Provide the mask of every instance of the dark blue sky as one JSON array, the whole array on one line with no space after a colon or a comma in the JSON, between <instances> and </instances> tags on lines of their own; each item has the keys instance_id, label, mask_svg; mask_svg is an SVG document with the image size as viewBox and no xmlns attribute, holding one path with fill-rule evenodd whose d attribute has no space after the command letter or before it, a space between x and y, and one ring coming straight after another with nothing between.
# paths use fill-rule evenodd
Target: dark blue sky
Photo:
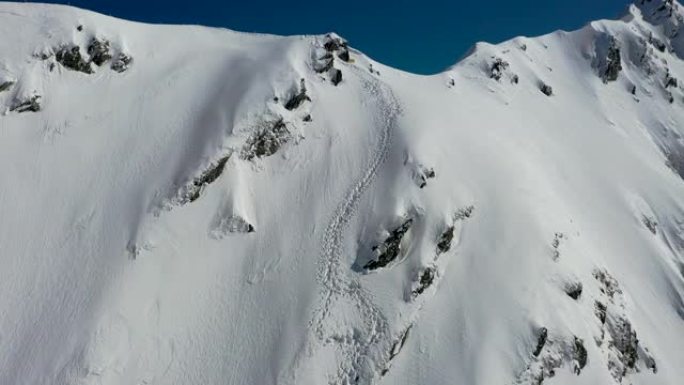
<instances>
[{"instance_id":1,"label":"dark blue sky","mask_svg":"<svg viewBox=\"0 0 684 385\"><path fill-rule=\"evenodd\" d=\"M350 41L351 45L383 63L412 72L426 74L438 72L454 63L477 41L499 42L519 35L535 36L559 29L571 30L579 28L589 21L602 18L617 18L626 8L630 0L494 0L484 1L462 0L278 0L194 0L190 1L172 0L84 0L58 1L48 0L47 2L64 3L127 19L157 23L196 24L224 27L236 30L281 34L317 34L335 31Z\"/></svg>"}]
</instances>

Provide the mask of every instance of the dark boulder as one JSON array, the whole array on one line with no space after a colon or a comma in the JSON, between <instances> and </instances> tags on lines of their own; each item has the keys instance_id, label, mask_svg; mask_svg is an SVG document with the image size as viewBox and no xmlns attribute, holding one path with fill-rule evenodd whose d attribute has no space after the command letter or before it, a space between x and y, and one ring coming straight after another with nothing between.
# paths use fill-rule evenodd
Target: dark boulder
<instances>
[{"instance_id":1,"label":"dark boulder","mask_svg":"<svg viewBox=\"0 0 684 385\"><path fill-rule=\"evenodd\" d=\"M386 266L397 258L401 251L401 243L405 235L409 230L413 223L413 219L409 218L398 227L393 230L388 238L380 245L373 247L373 250L377 255L376 259L367 263L363 268L370 270L374 270Z\"/></svg>"},{"instance_id":2,"label":"dark boulder","mask_svg":"<svg viewBox=\"0 0 684 385\"><path fill-rule=\"evenodd\" d=\"M303 103L307 101L311 101L310 97L305 93L307 92L304 79L301 79L300 84L300 91L287 101L285 108L290 111L295 109L299 107Z\"/></svg>"},{"instance_id":3,"label":"dark boulder","mask_svg":"<svg viewBox=\"0 0 684 385\"><path fill-rule=\"evenodd\" d=\"M336 87L342 80L342 71L338 69L334 68L330 70L331 77L331 81Z\"/></svg>"},{"instance_id":4,"label":"dark boulder","mask_svg":"<svg viewBox=\"0 0 684 385\"><path fill-rule=\"evenodd\" d=\"M548 335L548 331L546 327L542 327L539 331L538 334L539 334L537 338L537 344L533 353L533 356L537 357L539 356L547 341Z\"/></svg>"},{"instance_id":5,"label":"dark boulder","mask_svg":"<svg viewBox=\"0 0 684 385\"><path fill-rule=\"evenodd\" d=\"M445 253L449 251L454 237L454 230L455 230L454 226L449 226L440 236L437 245L437 255Z\"/></svg>"},{"instance_id":6,"label":"dark boulder","mask_svg":"<svg viewBox=\"0 0 684 385\"><path fill-rule=\"evenodd\" d=\"M579 299L583 291L583 287L582 283L578 282L573 282L567 284L564 289L565 293L570 297L575 300Z\"/></svg>"},{"instance_id":7,"label":"dark boulder","mask_svg":"<svg viewBox=\"0 0 684 385\"><path fill-rule=\"evenodd\" d=\"M72 70L82 72L87 74L91 74L94 72L89 62L85 60L81 54L79 46L64 46L58 50L56 54L56 61L66 68Z\"/></svg>"},{"instance_id":8,"label":"dark boulder","mask_svg":"<svg viewBox=\"0 0 684 385\"><path fill-rule=\"evenodd\" d=\"M550 86L544 83L541 83L539 87L540 87L540 91L547 96L552 96L553 94L553 88Z\"/></svg>"},{"instance_id":9,"label":"dark boulder","mask_svg":"<svg viewBox=\"0 0 684 385\"><path fill-rule=\"evenodd\" d=\"M346 62L350 62L351 60L350 54L348 48L344 47L338 54L338 58L343 61Z\"/></svg>"},{"instance_id":10,"label":"dark boulder","mask_svg":"<svg viewBox=\"0 0 684 385\"><path fill-rule=\"evenodd\" d=\"M109 41L105 40L100 40L96 38L93 38L88 46L87 51L90 58L92 62L98 66L102 65L106 62L112 59L112 55L110 51L110 45Z\"/></svg>"}]
</instances>

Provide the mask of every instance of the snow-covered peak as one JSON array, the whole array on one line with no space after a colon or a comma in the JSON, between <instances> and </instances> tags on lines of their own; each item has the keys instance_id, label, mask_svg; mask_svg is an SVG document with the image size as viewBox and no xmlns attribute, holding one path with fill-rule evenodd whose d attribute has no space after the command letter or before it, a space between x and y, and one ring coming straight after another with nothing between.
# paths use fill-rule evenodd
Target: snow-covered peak
<instances>
[{"instance_id":1,"label":"snow-covered peak","mask_svg":"<svg viewBox=\"0 0 684 385\"><path fill-rule=\"evenodd\" d=\"M474 385L679 384L684 375L684 82L677 18L655 23L654 2L631 7L632 17L594 22L577 31L518 38L496 45L480 43L466 58L440 75L417 76L374 62L338 35L280 37L193 26L168 26L133 23L63 6L0 2L0 37L0 77L0 384L283 384L470 384Z\"/></svg>"}]
</instances>

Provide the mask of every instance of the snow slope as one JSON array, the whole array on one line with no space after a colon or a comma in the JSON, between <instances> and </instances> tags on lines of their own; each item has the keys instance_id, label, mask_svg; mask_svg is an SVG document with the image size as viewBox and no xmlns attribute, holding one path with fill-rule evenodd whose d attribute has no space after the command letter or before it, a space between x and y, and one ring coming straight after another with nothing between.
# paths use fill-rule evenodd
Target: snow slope
<instances>
[{"instance_id":1,"label":"snow slope","mask_svg":"<svg viewBox=\"0 0 684 385\"><path fill-rule=\"evenodd\" d=\"M136 24L64 6L0 3L0 51L0 384L619 384L680 384L684 370L684 112L684 8L670 0L637 0L622 20L594 22L580 30L532 38L520 37L498 45L479 43L462 61L439 75L419 76L386 67L348 46L338 35L280 37L198 27Z\"/></svg>"}]
</instances>

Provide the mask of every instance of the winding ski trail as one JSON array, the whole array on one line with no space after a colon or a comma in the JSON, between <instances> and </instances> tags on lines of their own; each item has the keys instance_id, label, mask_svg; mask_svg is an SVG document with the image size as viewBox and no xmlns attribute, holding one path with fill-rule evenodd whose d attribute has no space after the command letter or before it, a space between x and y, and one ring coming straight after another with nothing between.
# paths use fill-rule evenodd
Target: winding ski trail
<instances>
[{"instance_id":1,"label":"winding ski trail","mask_svg":"<svg viewBox=\"0 0 684 385\"><path fill-rule=\"evenodd\" d=\"M344 242L349 221L354 216L361 198L375 178L380 167L387 157L392 141L392 133L402 109L391 90L377 79L353 67L362 83L369 110L382 112L374 117L375 125L379 130L377 149L363 173L351 187L338 207L325 231L317 279L322 290L319 294L320 304L316 310L310 325L318 343L323 346L334 342L343 357L335 383L357 384L362 383L371 383L373 378L383 364L373 357L373 347L384 342L389 343L389 327L387 319L373 302L372 295L362 288L358 275L351 270L345 255ZM362 320L362 325L348 325L352 335L338 336L328 323L331 311L343 300L355 305Z\"/></svg>"}]
</instances>

